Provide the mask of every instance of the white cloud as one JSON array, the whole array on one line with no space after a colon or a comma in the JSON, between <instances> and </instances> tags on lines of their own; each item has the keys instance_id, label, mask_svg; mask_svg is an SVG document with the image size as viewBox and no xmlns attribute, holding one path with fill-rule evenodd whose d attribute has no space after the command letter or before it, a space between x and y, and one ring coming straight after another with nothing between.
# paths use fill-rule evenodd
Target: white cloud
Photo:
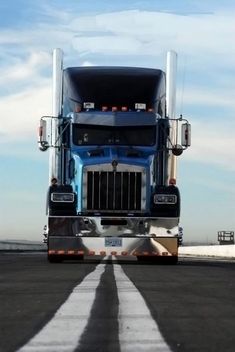
<instances>
[{"instance_id":1,"label":"white cloud","mask_svg":"<svg viewBox=\"0 0 235 352\"><path fill-rule=\"evenodd\" d=\"M103 48L105 52L115 53L120 47L121 53L125 45L122 41L129 43L127 54L131 52L135 54L137 50L139 55L145 53L151 55L155 55L173 48L178 51L186 53L195 58L196 63L198 55L199 58L215 55L224 61L228 61L232 62L231 55L235 54L235 48L233 44L234 32L234 17L232 13L221 13L209 15L185 16L166 13L141 11L135 10L133 11L125 11L113 13L109 13L75 19L70 24L70 29L79 32L76 42L73 43L79 52L87 51L100 53L100 41L105 40L105 44ZM106 33L106 36L99 36L99 33ZM115 39L117 47L113 52L114 48Z\"/></svg>"},{"instance_id":2,"label":"white cloud","mask_svg":"<svg viewBox=\"0 0 235 352\"><path fill-rule=\"evenodd\" d=\"M199 106L210 106L213 108L221 107L232 108L235 113L235 109L234 92L228 87L221 95L221 90L217 87L211 87L209 90L204 88L190 86L185 88L188 88L184 90L183 97L184 102L188 105L193 105L197 104ZM178 88L177 95L177 101L180 103L182 91Z\"/></svg>"},{"instance_id":3,"label":"white cloud","mask_svg":"<svg viewBox=\"0 0 235 352\"><path fill-rule=\"evenodd\" d=\"M41 80L40 84L39 84L33 88L31 87L23 92L3 97L0 97L0 127L1 141L3 142L15 140L23 140L33 134L37 135L37 129L40 117L44 115L50 115L51 111L52 98L51 85L48 80Z\"/></svg>"},{"instance_id":4,"label":"white cloud","mask_svg":"<svg viewBox=\"0 0 235 352\"><path fill-rule=\"evenodd\" d=\"M192 145L184 154L185 160L196 161L202 162L206 164L212 164L221 166L229 170L235 170L235 152L234 154L235 146L234 132L235 126L235 120L228 120L221 124L221 121L214 121L208 122L209 119L205 118L205 122L194 121L192 124Z\"/></svg>"},{"instance_id":5,"label":"white cloud","mask_svg":"<svg viewBox=\"0 0 235 352\"><path fill-rule=\"evenodd\" d=\"M31 52L27 59L23 60L22 58L15 58L16 62L15 64L8 67L7 69L3 68L0 69L1 82L0 85L5 85L10 83L10 84L14 81L20 81L27 80L32 83L38 79L41 71L51 65L51 56L49 53L41 51L36 52Z\"/></svg>"},{"instance_id":6,"label":"white cloud","mask_svg":"<svg viewBox=\"0 0 235 352\"><path fill-rule=\"evenodd\" d=\"M62 47L65 52L65 65L68 66L70 62L88 66L99 60L105 64L118 65L121 57L125 59L133 60L133 66L138 62L142 61L144 67L146 58L150 58L147 65L165 68L165 55L167 50L173 49L179 52L179 64L181 65L180 58L185 55L188 61L187 74L187 80L191 82L185 89L183 98L188 110L195 105L211 107L213 117L213 109L224 107L231 110L230 117L234 111L234 83L232 77L228 80L229 72L235 69L234 59L235 55L234 36L234 14L227 12L202 15L193 15L185 16L167 13L134 10L86 16L80 16L71 12L65 12L61 17L50 7L44 7L52 22L36 23L32 30L13 31L5 30L0 33L0 44L2 44L3 56L9 56L10 66L0 69L2 84L10 92L17 82L25 85L18 93L13 93L0 97L0 134L4 140L22 139L26 136L33 136L36 132L39 118L43 115L51 113L51 79L44 78L44 70L51 71L52 67L50 54L54 47ZM235 148L232 132L235 123L230 120L230 130L224 129L224 120L213 123L193 123L193 144L190 150L186 153L184 157L209 163L215 163L227 168L234 168L235 162L232 150ZM203 72L210 73L217 76L217 80L204 82ZM15 52L11 57L7 49L4 53L5 44L14 44ZM193 72L198 72L197 83L189 76ZM179 103L181 92L179 87L178 93ZM29 59L22 60L27 54ZM226 67L226 77L223 76ZM212 120L208 117L205 121Z\"/></svg>"},{"instance_id":7,"label":"white cloud","mask_svg":"<svg viewBox=\"0 0 235 352\"><path fill-rule=\"evenodd\" d=\"M0 127L1 143L6 143L6 141L17 140L23 140L35 134L35 138L36 140L37 127L41 116L50 114L52 101L51 80L43 77L43 71L49 67L51 67L51 55L44 51L31 51L26 60L24 60L20 57L15 57L15 64L8 67L9 68L0 68L1 81L0 88L4 91L4 95L0 96Z\"/></svg>"},{"instance_id":8,"label":"white cloud","mask_svg":"<svg viewBox=\"0 0 235 352\"><path fill-rule=\"evenodd\" d=\"M182 16L184 15L157 12L133 10L107 13L98 15L82 16L64 11L62 18L58 17L56 22L57 9L53 16L53 10L49 7L48 12L52 22L36 23L31 31L27 30L18 31L8 30L0 32L0 44L27 45L30 49L41 48L50 50L54 47L60 46L68 52L72 46L77 50L79 55L93 53L106 54L137 55L151 55L155 57L161 55L170 49L189 55L191 64L199 66L201 70L203 65L222 66L226 63L232 64L235 53L235 48L233 44L234 32L234 14L227 12L222 12L211 14Z\"/></svg>"},{"instance_id":9,"label":"white cloud","mask_svg":"<svg viewBox=\"0 0 235 352\"><path fill-rule=\"evenodd\" d=\"M87 52L91 53L119 55L137 54L140 52L141 44L137 39L129 37L121 36L98 36L94 37L86 37L76 38L73 40L73 44L74 48L79 48L81 53L82 54Z\"/></svg>"}]
</instances>

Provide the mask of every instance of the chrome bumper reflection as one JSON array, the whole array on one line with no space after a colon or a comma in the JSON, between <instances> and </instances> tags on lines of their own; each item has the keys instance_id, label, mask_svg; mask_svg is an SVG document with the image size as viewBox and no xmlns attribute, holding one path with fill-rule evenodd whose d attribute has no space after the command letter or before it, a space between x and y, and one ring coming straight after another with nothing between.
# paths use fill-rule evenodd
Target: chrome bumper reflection
<instances>
[{"instance_id":1,"label":"chrome bumper reflection","mask_svg":"<svg viewBox=\"0 0 235 352\"><path fill-rule=\"evenodd\" d=\"M82 256L120 256L124 257L133 256L178 256L178 249L177 238L172 237L144 238L128 238L126 237L122 238L118 237L114 238L112 237L108 238L96 237L98 238L90 237L85 237L81 238L77 237L53 236L49 238L48 247L48 255Z\"/></svg>"},{"instance_id":2,"label":"chrome bumper reflection","mask_svg":"<svg viewBox=\"0 0 235 352\"><path fill-rule=\"evenodd\" d=\"M108 236L119 237L136 237L140 236L159 237L173 237L178 235L178 226L179 218L157 218L123 217L119 218L105 217L56 217L51 216L49 219L49 236L65 236L88 237L104 237Z\"/></svg>"}]
</instances>

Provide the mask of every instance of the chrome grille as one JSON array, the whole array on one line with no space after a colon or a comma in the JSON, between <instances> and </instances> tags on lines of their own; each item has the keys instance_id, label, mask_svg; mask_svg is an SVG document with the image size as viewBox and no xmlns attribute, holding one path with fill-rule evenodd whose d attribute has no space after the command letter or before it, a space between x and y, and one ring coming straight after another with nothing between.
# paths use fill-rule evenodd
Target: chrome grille
<instances>
[{"instance_id":1,"label":"chrome grille","mask_svg":"<svg viewBox=\"0 0 235 352\"><path fill-rule=\"evenodd\" d=\"M87 171L87 210L98 211L110 211L114 210L125 211L141 211L141 201L142 179L142 172L131 172L123 171L125 172L115 171Z\"/></svg>"}]
</instances>

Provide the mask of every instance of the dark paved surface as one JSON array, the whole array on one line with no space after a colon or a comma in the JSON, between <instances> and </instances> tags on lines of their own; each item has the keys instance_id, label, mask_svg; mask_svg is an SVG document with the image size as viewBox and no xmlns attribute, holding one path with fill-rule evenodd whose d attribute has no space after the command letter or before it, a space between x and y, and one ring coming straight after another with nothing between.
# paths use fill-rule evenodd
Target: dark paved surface
<instances>
[{"instance_id":1,"label":"dark paved surface","mask_svg":"<svg viewBox=\"0 0 235 352\"><path fill-rule=\"evenodd\" d=\"M145 299L155 319L158 323L160 329L173 351L191 352L195 351L206 352L216 352L235 351L235 263L191 260L181 260L177 266L153 266L143 265L139 270L134 266L125 264L124 271L134 283Z\"/></svg>"},{"instance_id":2,"label":"dark paved surface","mask_svg":"<svg viewBox=\"0 0 235 352\"><path fill-rule=\"evenodd\" d=\"M187 259L181 261L177 266L159 265L120 262L126 274L136 286L143 296L154 318L157 322L163 335L173 351L198 352L210 351L215 352L235 351L235 263ZM51 264L47 263L45 254L1 254L0 259L0 352L7 352L14 351L29 340L53 315L58 308L66 299L72 290L86 275L92 271L99 262L65 262L61 264ZM79 351L119 351L117 314L118 308L118 301L112 264L108 264L99 284L95 301L92 310L92 316L82 337Z\"/></svg>"},{"instance_id":3,"label":"dark paved surface","mask_svg":"<svg viewBox=\"0 0 235 352\"><path fill-rule=\"evenodd\" d=\"M37 331L41 329L48 320L50 320L54 313L67 298L75 285L82 281L82 279L92 271L97 264L80 264L77 262L66 262L62 264L51 264L47 262L46 254L18 254L14 253L5 255L1 253L0 256L0 352L15 351L17 347L27 342Z\"/></svg>"}]
</instances>

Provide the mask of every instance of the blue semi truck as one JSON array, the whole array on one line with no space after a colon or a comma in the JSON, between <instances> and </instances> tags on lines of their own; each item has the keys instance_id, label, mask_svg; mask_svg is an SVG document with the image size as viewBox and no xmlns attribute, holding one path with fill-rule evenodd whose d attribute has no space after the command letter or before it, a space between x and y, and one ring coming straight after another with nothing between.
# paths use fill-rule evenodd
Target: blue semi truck
<instances>
[{"instance_id":1,"label":"blue semi truck","mask_svg":"<svg viewBox=\"0 0 235 352\"><path fill-rule=\"evenodd\" d=\"M63 54L61 49L55 49L53 53L53 115L41 117L39 132L39 146L42 151L49 149L49 188L47 194L47 202L48 222L46 234L49 262L58 262L69 258L100 257L112 256L129 258L134 256L139 260L150 259L156 261L162 260L177 264L178 256L180 205L180 193L176 183L176 159L190 144L191 125L181 117L175 119L176 52L169 52L167 56L167 72L157 69L129 67L92 66L63 68Z\"/></svg>"}]
</instances>

